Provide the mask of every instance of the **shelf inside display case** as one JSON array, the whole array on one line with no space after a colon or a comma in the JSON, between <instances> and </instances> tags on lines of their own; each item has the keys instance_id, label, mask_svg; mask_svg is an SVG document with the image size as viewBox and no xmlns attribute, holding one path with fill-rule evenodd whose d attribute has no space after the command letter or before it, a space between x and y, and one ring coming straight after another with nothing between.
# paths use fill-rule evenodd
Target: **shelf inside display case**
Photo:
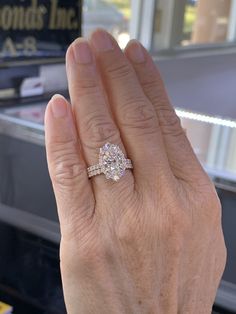
<instances>
[{"instance_id":1,"label":"shelf inside display case","mask_svg":"<svg viewBox=\"0 0 236 314\"><path fill-rule=\"evenodd\" d=\"M60 62L48 64L42 63L36 65L18 66L13 68L11 67L0 69L0 103L0 108L8 108L17 106L20 107L24 105L30 105L33 103L48 101L56 92L68 97L67 81L64 60L63 58ZM4 80L1 79L4 76Z\"/></svg>"}]
</instances>

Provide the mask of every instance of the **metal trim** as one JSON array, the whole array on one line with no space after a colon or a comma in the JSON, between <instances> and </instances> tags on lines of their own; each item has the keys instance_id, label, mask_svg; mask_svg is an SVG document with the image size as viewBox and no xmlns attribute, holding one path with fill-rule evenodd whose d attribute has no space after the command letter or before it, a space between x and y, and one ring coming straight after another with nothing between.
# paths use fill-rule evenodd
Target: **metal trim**
<instances>
[{"instance_id":1,"label":"metal trim","mask_svg":"<svg viewBox=\"0 0 236 314\"><path fill-rule=\"evenodd\" d=\"M55 222L49 220L29 213L19 209L14 208L4 205L0 203L0 221L20 229L22 229L28 232L41 237L54 243L59 244L60 242L60 230L59 223Z\"/></svg>"},{"instance_id":2,"label":"metal trim","mask_svg":"<svg viewBox=\"0 0 236 314\"><path fill-rule=\"evenodd\" d=\"M5 115L0 113L0 134L6 135L18 139L42 146L45 146L45 141L44 126L39 124L24 120L19 119Z\"/></svg>"}]
</instances>

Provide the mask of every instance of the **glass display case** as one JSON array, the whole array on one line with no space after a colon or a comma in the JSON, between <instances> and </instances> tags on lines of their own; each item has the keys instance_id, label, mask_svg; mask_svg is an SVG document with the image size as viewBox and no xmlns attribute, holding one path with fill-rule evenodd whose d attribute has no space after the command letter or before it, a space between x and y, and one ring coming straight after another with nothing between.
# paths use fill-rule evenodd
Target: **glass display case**
<instances>
[{"instance_id":1,"label":"glass display case","mask_svg":"<svg viewBox=\"0 0 236 314\"><path fill-rule=\"evenodd\" d=\"M2 149L0 155L0 173L2 179L0 185L0 220L10 225L53 243L58 244L60 240L60 234L56 206L50 181L47 171L44 143L44 127L43 123L46 104L38 103L28 106L0 109L0 141ZM223 226L228 252L228 261L221 285L217 295L216 304L223 306L227 309L236 311L236 270L234 266L236 262L235 247L236 234L234 224L236 216L236 121L202 114L185 110L177 107L176 111L180 118L187 135L199 160L215 184L223 206Z\"/></svg>"}]
</instances>

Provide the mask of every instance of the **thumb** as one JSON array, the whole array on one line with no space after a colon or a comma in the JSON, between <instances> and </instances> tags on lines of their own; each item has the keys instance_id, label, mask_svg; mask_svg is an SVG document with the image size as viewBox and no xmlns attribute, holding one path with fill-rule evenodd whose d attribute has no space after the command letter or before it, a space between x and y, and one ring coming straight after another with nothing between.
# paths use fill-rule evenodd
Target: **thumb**
<instances>
[{"instance_id":1,"label":"thumb","mask_svg":"<svg viewBox=\"0 0 236 314\"><path fill-rule=\"evenodd\" d=\"M87 170L80 147L76 128L70 104L65 100L63 96L55 95L50 101L47 107L45 115L45 134L47 158L49 171L56 199L62 235L63 238L77 238L78 234L84 229L85 223L92 219L95 203L91 185L88 178Z\"/></svg>"}]
</instances>

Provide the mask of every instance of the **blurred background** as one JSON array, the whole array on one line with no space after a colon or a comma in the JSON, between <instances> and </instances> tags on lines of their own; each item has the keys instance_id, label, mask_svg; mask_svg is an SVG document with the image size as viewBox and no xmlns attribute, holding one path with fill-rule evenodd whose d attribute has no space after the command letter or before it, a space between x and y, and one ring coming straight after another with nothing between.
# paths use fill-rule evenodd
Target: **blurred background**
<instances>
[{"instance_id":1,"label":"blurred background","mask_svg":"<svg viewBox=\"0 0 236 314\"><path fill-rule=\"evenodd\" d=\"M3 313L58 314L65 313L59 266L59 252L60 232L55 201L47 169L44 140L44 113L47 102L54 93L60 93L69 98L68 92L64 58L67 47L78 36L88 36L97 27L106 29L116 38L121 48L124 49L130 39L137 38L149 50L161 72L170 98L198 158L214 183L222 203L223 213L222 221L228 253L227 265L214 304L213 313L236 313L236 103L236 0L46 0L0 0L0 302L7 304Z\"/></svg>"},{"instance_id":2,"label":"blurred background","mask_svg":"<svg viewBox=\"0 0 236 314\"><path fill-rule=\"evenodd\" d=\"M86 37L95 27L100 27L108 29L118 40L121 47L125 46L130 37L133 37L136 30L136 37L141 25L135 29L133 23L142 16L136 16L137 12L144 14L145 23L151 25L152 34L150 39L146 38L146 45L154 50L168 50L180 47L216 44L224 45L228 43L232 43L236 41L235 26L236 5L234 0L193 0L167 1L163 0L155 1L133 1L133 3L129 0L105 0L101 1L93 0L84 0L83 13L83 33ZM145 8L152 17L145 14ZM132 23L132 29L128 26ZM146 30L148 29L146 24Z\"/></svg>"}]
</instances>

